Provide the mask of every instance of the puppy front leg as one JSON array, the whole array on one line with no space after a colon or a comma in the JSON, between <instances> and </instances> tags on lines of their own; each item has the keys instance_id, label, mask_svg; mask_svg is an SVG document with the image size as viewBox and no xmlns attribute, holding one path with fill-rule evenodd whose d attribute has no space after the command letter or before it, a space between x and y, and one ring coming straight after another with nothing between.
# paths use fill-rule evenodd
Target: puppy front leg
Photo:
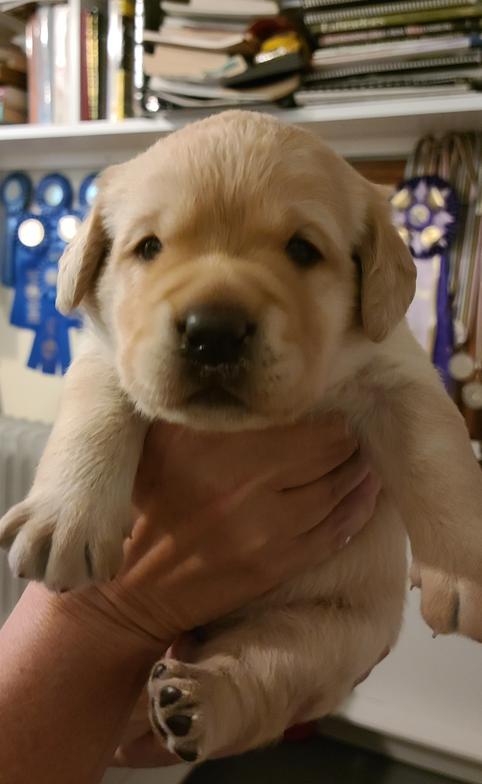
<instances>
[{"instance_id":1,"label":"puppy front leg","mask_svg":"<svg viewBox=\"0 0 482 784\"><path fill-rule=\"evenodd\" d=\"M188 761L204 759L223 753L239 753L279 739L288 727L326 714L334 710L366 673L395 641L399 628L402 602L397 600L394 604L379 605L371 614L366 609L326 607L307 604L285 609L268 610L215 634L212 639L196 647L191 664L167 658L153 668L149 684L151 721L154 729L171 751Z\"/></svg>"},{"instance_id":2,"label":"puppy front leg","mask_svg":"<svg viewBox=\"0 0 482 784\"><path fill-rule=\"evenodd\" d=\"M38 468L32 489L26 499L11 509L0 522L0 546L10 548L9 562L14 574L43 581L51 588L59 590L75 587L91 580L109 580L121 564L123 539L131 528L131 499L133 484L147 424L135 412L119 386L116 373L99 351L92 349L74 362L67 375L60 411Z\"/></svg>"},{"instance_id":3,"label":"puppy front leg","mask_svg":"<svg viewBox=\"0 0 482 784\"><path fill-rule=\"evenodd\" d=\"M466 579L457 577L414 562L410 572L412 587L418 587L421 593L420 610L423 618L433 631L435 637L439 634L459 634L482 643L482 585Z\"/></svg>"},{"instance_id":4,"label":"puppy front leg","mask_svg":"<svg viewBox=\"0 0 482 784\"><path fill-rule=\"evenodd\" d=\"M414 557L428 566L482 583L482 473L474 457L464 421L434 373L429 367L423 377L405 377L392 369L381 384L364 386L358 395L358 413L353 424L382 478L384 485L397 504L408 532Z\"/></svg>"}]
</instances>

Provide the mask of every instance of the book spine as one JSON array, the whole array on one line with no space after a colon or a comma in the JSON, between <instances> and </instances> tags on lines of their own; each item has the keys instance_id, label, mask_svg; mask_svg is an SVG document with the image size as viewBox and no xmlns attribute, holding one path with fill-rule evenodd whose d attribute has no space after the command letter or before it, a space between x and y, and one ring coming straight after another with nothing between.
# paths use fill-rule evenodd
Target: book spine
<instances>
[{"instance_id":1,"label":"book spine","mask_svg":"<svg viewBox=\"0 0 482 784\"><path fill-rule=\"evenodd\" d=\"M38 117L39 75L37 65L37 50L39 37L37 12L35 11L26 22L25 42L27 61L28 110L28 119L29 123L38 123Z\"/></svg>"},{"instance_id":2,"label":"book spine","mask_svg":"<svg viewBox=\"0 0 482 784\"><path fill-rule=\"evenodd\" d=\"M145 0L135 0L134 11L134 37L133 60L133 114L138 117L144 116L144 96L145 88L144 65L144 32L146 19L145 14Z\"/></svg>"},{"instance_id":3,"label":"book spine","mask_svg":"<svg viewBox=\"0 0 482 784\"><path fill-rule=\"evenodd\" d=\"M134 0L110 0L108 14L108 32L107 49L108 57L107 72L107 112L109 120L119 120L133 115L133 60L134 38Z\"/></svg>"},{"instance_id":4,"label":"book spine","mask_svg":"<svg viewBox=\"0 0 482 784\"><path fill-rule=\"evenodd\" d=\"M51 9L47 6L39 6L37 11L38 17L38 67L39 90L38 113L38 122L42 124L48 124L53 122L52 81L52 65L51 60L52 48L52 44L51 40L52 36Z\"/></svg>"},{"instance_id":5,"label":"book spine","mask_svg":"<svg viewBox=\"0 0 482 784\"><path fill-rule=\"evenodd\" d=\"M28 108L27 101L27 93L23 90L9 86L0 86L0 101L10 108L22 113L26 113Z\"/></svg>"},{"instance_id":6,"label":"book spine","mask_svg":"<svg viewBox=\"0 0 482 784\"><path fill-rule=\"evenodd\" d=\"M98 46L98 16L97 9L92 9L88 14L86 20L86 63L87 91L88 111L89 119L94 120L99 119L98 114L98 81L99 77Z\"/></svg>"},{"instance_id":7,"label":"book spine","mask_svg":"<svg viewBox=\"0 0 482 784\"><path fill-rule=\"evenodd\" d=\"M81 9L80 16L80 121L89 120L88 84L87 77L87 23L88 11L85 9Z\"/></svg>"},{"instance_id":8,"label":"book spine","mask_svg":"<svg viewBox=\"0 0 482 784\"><path fill-rule=\"evenodd\" d=\"M18 110L7 105L0 99L0 124L17 124L25 122L25 115L21 112L18 111Z\"/></svg>"},{"instance_id":9,"label":"book spine","mask_svg":"<svg viewBox=\"0 0 482 784\"><path fill-rule=\"evenodd\" d=\"M105 12L105 8L101 8L98 17L98 108L98 115L99 119L107 119L107 16Z\"/></svg>"},{"instance_id":10,"label":"book spine","mask_svg":"<svg viewBox=\"0 0 482 784\"><path fill-rule=\"evenodd\" d=\"M54 122L58 124L67 124L69 121L69 102L68 91L70 81L68 71L68 49L67 45L68 39L69 8L67 4L59 4L52 7L53 17L53 56L54 60L53 75L53 114Z\"/></svg>"}]
</instances>

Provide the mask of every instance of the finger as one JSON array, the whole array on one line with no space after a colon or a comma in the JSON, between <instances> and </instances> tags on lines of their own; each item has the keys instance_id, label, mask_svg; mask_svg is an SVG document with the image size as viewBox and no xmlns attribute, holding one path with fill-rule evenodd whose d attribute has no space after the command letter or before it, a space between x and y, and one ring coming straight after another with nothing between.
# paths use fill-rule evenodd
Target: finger
<instances>
[{"instance_id":1,"label":"finger","mask_svg":"<svg viewBox=\"0 0 482 784\"><path fill-rule=\"evenodd\" d=\"M380 486L378 478L369 473L361 483L353 490L343 500L325 520L306 533L297 538L292 547L292 567L295 572L310 566L318 565L327 559L339 550L349 545L352 538L358 534L373 515Z\"/></svg>"},{"instance_id":2,"label":"finger","mask_svg":"<svg viewBox=\"0 0 482 784\"><path fill-rule=\"evenodd\" d=\"M316 481L302 487L285 490L280 498L283 505L283 514L288 515L288 519L294 521L290 526L290 532L295 536L305 533L325 519L338 507L345 497L361 484L370 471L370 467L364 456L359 452L357 452L340 466L327 475Z\"/></svg>"},{"instance_id":3,"label":"finger","mask_svg":"<svg viewBox=\"0 0 482 784\"><path fill-rule=\"evenodd\" d=\"M304 423L278 432L270 447L272 451L271 463L274 471L270 484L275 490L282 491L303 486L312 483L328 474L348 460L358 450L358 444L354 436L348 432L346 424L340 417L334 415L328 419Z\"/></svg>"},{"instance_id":4,"label":"finger","mask_svg":"<svg viewBox=\"0 0 482 784\"><path fill-rule=\"evenodd\" d=\"M161 745L151 732L150 732L127 745L121 745L116 750L111 764L113 767L136 768L146 768L170 766L180 764L179 758L171 753Z\"/></svg>"},{"instance_id":5,"label":"finger","mask_svg":"<svg viewBox=\"0 0 482 784\"><path fill-rule=\"evenodd\" d=\"M327 473L349 457L357 448L356 440L348 431L345 420L338 414L330 414L282 427L274 427L263 430L243 431L232 433L208 433L197 431L188 432L177 440L177 447L182 446L184 453L190 455L192 466L197 466L200 459L205 464L207 458L212 466L227 465L233 474L256 479L256 484L260 485L268 482L276 489L304 484ZM311 473L306 475L306 468L311 468Z\"/></svg>"}]
</instances>

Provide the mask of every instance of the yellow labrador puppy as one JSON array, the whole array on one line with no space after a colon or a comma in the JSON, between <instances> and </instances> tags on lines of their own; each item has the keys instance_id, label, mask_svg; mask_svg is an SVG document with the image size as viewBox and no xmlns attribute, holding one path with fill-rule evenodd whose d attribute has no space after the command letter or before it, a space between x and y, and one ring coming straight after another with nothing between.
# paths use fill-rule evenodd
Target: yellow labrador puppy
<instances>
[{"instance_id":1,"label":"yellow labrador puppy","mask_svg":"<svg viewBox=\"0 0 482 784\"><path fill-rule=\"evenodd\" d=\"M202 759L228 747L249 748L278 738L290 724L332 712L383 650L394 645L400 627L406 581L405 528L429 586L424 603L426 619L439 631L459 630L480 639L482 624L476 609L482 580L482 479L462 420L427 359L407 329L403 318L415 290L415 270L410 255L393 227L382 194L312 134L259 113L232 111L198 122L162 140L135 159L104 171L96 204L60 263L58 308L65 313L82 304L92 323L89 340L67 375L62 406L29 496L2 518L0 536L15 573L42 580L52 588L75 587L87 581L109 579L120 566L123 540L131 525L131 490L148 422L159 418L210 430L257 428L299 419L322 409L344 413L383 479L383 489L371 524L327 564L294 580L208 630L187 664L169 659L154 668L150 683L152 722L169 747L185 759Z\"/></svg>"}]
</instances>

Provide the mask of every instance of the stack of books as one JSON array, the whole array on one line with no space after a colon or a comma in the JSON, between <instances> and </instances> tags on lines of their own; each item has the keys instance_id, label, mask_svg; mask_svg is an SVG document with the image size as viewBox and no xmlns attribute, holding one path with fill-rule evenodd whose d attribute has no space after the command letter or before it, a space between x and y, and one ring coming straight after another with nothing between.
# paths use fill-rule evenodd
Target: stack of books
<instances>
[{"instance_id":1,"label":"stack of books","mask_svg":"<svg viewBox=\"0 0 482 784\"><path fill-rule=\"evenodd\" d=\"M12 122L28 121L43 124L68 124L80 120L94 120L103 119L118 120L135 115L134 96L134 8L139 7L141 21L145 12L145 0L80 0L79 12L68 0L44 0L35 4L27 0L0 0L0 45L2 41L2 31L12 24L16 32L16 39L22 43L24 51L17 49L17 54L23 64L23 74L7 84L24 89L28 85L28 94L21 104L18 92L8 92L11 109L22 110L22 115L9 113ZM2 55L0 51L0 90L5 82ZM142 29L139 42L142 49Z\"/></svg>"},{"instance_id":2,"label":"stack of books","mask_svg":"<svg viewBox=\"0 0 482 784\"><path fill-rule=\"evenodd\" d=\"M153 49L144 56L144 70L147 80L145 107L148 112L166 108L247 105L260 105L285 99L293 94L300 83L300 73L307 59L308 49L303 39L287 19L279 15L278 3L271 0L189 0L185 3L174 0L161 0L162 21L159 30L145 30L144 39Z\"/></svg>"},{"instance_id":3,"label":"stack of books","mask_svg":"<svg viewBox=\"0 0 482 784\"><path fill-rule=\"evenodd\" d=\"M23 123L27 121L27 107L26 74L27 64L24 51L13 43L17 29L16 25L4 20L5 14L0 12L0 124Z\"/></svg>"},{"instance_id":4,"label":"stack of books","mask_svg":"<svg viewBox=\"0 0 482 784\"><path fill-rule=\"evenodd\" d=\"M363 2L352 0L287 0L286 5L298 7L313 48L310 71L304 77L302 88L295 93L295 102L299 105L321 104L342 101L356 101L413 96L428 96L461 93L482 88L482 2L478 0L401 0L394 2Z\"/></svg>"}]
</instances>

